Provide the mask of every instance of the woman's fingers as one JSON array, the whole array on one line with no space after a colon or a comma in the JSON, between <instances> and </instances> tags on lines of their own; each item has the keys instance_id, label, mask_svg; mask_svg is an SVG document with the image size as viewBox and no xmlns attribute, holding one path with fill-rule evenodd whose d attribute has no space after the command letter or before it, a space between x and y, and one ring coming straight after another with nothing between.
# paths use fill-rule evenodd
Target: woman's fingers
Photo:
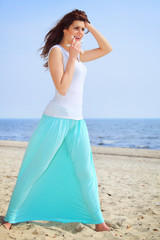
<instances>
[{"instance_id":1,"label":"woman's fingers","mask_svg":"<svg viewBox=\"0 0 160 240\"><path fill-rule=\"evenodd\" d=\"M70 46L70 51L69 51L72 56L76 58L77 58L80 52L83 53L85 52L81 49L81 46L82 42L78 40L77 41L75 37L74 37L71 43L72 44L67 44L67 46Z\"/></svg>"},{"instance_id":2,"label":"woman's fingers","mask_svg":"<svg viewBox=\"0 0 160 240\"><path fill-rule=\"evenodd\" d=\"M76 49L81 46L81 42L79 41L74 40L72 46L76 47L74 48Z\"/></svg>"},{"instance_id":3,"label":"woman's fingers","mask_svg":"<svg viewBox=\"0 0 160 240\"><path fill-rule=\"evenodd\" d=\"M77 45L77 46L81 45L84 40L85 39L80 40L76 40L76 39L72 34L72 39L73 37L72 42L74 44L69 45L68 43L67 46L72 46L70 45L75 46ZM84 54L84 52L80 47L79 52L82 52L80 53Z\"/></svg>"}]
</instances>

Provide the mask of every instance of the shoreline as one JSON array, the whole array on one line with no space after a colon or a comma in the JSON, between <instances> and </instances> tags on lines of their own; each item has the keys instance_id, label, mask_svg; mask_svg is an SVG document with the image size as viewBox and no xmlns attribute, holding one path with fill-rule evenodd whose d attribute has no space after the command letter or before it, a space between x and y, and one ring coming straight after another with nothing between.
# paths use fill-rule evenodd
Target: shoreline
<instances>
[{"instance_id":1,"label":"shoreline","mask_svg":"<svg viewBox=\"0 0 160 240\"><path fill-rule=\"evenodd\" d=\"M92 151L93 153L100 154L114 155L121 156L129 156L154 158L160 159L160 150L150 149L141 149L122 147L115 147L99 146L95 146L91 145ZM28 141L24 141L6 140L0 140L0 147L9 147L26 148L28 144Z\"/></svg>"}]
</instances>

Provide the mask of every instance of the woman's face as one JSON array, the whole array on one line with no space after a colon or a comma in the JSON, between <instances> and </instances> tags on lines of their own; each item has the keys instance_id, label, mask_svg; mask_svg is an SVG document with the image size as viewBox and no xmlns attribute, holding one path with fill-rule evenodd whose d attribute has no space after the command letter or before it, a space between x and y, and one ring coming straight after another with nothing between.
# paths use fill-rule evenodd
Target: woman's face
<instances>
[{"instance_id":1,"label":"woman's face","mask_svg":"<svg viewBox=\"0 0 160 240\"><path fill-rule=\"evenodd\" d=\"M72 40L72 34L75 38L76 37L77 42L78 41L82 39L84 35L85 29L85 25L84 21L75 20L69 27L68 29L64 29L65 36L68 41L71 42Z\"/></svg>"}]
</instances>

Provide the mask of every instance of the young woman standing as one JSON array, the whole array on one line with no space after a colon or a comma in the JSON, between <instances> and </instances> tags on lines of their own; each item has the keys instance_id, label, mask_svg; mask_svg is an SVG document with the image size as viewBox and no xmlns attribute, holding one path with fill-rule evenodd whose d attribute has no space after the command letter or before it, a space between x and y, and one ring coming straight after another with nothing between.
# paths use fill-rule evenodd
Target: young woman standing
<instances>
[{"instance_id":1,"label":"young woman standing","mask_svg":"<svg viewBox=\"0 0 160 240\"><path fill-rule=\"evenodd\" d=\"M7 213L3 221L4 226L9 230L13 223L28 221L39 220L66 222L78 222L92 224L96 224L95 231L110 231L109 227L105 224L100 207L99 199L97 178L93 160L88 131L87 126L83 117L82 107L83 99L83 89L84 81L87 73L87 69L83 62L91 61L106 55L113 50L108 42L90 23L84 11L77 9L65 15L56 26L49 31L45 37L45 44L42 51L41 56L48 59L44 65L50 72L55 88L55 96L48 104L45 109L39 123L30 140L26 149L13 192L10 201ZM95 38L100 48L83 51L81 47L81 41L85 33L85 28L87 28Z\"/></svg>"}]
</instances>

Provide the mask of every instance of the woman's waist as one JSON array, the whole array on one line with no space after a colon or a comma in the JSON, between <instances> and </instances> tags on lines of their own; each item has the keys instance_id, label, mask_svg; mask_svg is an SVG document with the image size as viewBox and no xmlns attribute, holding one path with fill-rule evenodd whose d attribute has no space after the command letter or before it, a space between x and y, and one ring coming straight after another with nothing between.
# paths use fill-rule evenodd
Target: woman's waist
<instances>
[{"instance_id":1,"label":"woman's waist","mask_svg":"<svg viewBox=\"0 0 160 240\"><path fill-rule=\"evenodd\" d=\"M81 114L82 112L82 103L80 103L80 102L76 104L77 103L71 103L73 104L66 102L57 102L56 99L54 99L50 101L46 108L49 110L58 112L63 113L63 112L66 113Z\"/></svg>"},{"instance_id":2,"label":"woman's waist","mask_svg":"<svg viewBox=\"0 0 160 240\"><path fill-rule=\"evenodd\" d=\"M75 109L80 109L82 107L83 97L83 96L79 94L75 95L77 96L73 95L69 97L66 95L64 96L59 94L55 94L54 98L50 101L53 102L58 105L61 106L68 108Z\"/></svg>"}]
</instances>

